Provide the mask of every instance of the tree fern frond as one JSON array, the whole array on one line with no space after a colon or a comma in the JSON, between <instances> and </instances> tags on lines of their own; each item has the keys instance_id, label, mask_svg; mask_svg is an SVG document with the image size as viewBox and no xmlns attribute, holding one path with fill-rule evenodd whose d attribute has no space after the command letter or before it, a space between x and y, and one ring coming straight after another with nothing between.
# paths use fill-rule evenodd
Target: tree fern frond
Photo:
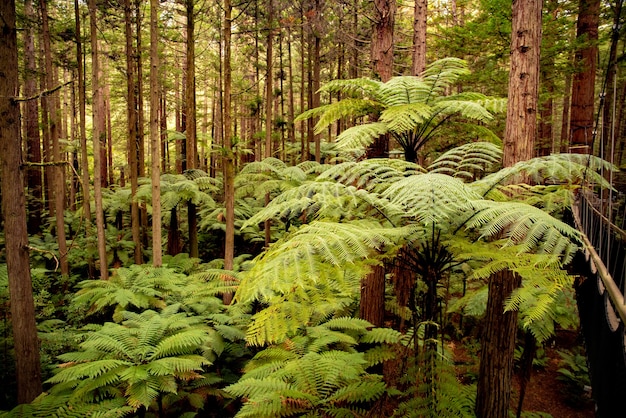
<instances>
[{"instance_id":1,"label":"tree fern frond","mask_svg":"<svg viewBox=\"0 0 626 418\"><path fill-rule=\"evenodd\" d=\"M386 392L386 386L384 382L380 381L358 381L343 387L336 391L333 395L329 397L329 401L341 403L354 403L369 402L379 398Z\"/></svg>"},{"instance_id":2,"label":"tree fern frond","mask_svg":"<svg viewBox=\"0 0 626 418\"><path fill-rule=\"evenodd\" d=\"M374 122L366 124L353 126L343 131L336 139L336 145L339 150L346 150L364 148L372 144L374 140L389 131L387 124L379 122Z\"/></svg>"},{"instance_id":3,"label":"tree fern frond","mask_svg":"<svg viewBox=\"0 0 626 418\"><path fill-rule=\"evenodd\" d=\"M381 122L386 123L389 131L397 133L410 132L416 129L421 125L430 119L433 113L433 108L426 104L417 102L419 103L410 103L397 105L389 107L382 112L379 119Z\"/></svg>"},{"instance_id":4,"label":"tree fern frond","mask_svg":"<svg viewBox=\"0 0 626 418\"><path fill-rule=\"evenodd\" d=\"M493 119L493 115L478 102L470 101L465 101L457 99L447 98L440 100L433 106L435 111L444 116L459 114L461 117L476 120L482 122L488 122Z\"/></svg>"},{"instance_id":5,"label":"tree fern frond","mask_svg":"<svg viewBox=\"0 0 626 418\"><path fill-rule=\"evenodd\" d=\"M527 252L534 248L541 252L550 253L554 256L568 260L576 249L576 243L580 241L580 233L574 228L560 221L543 211L532 206L515 202L487 202L476 203L479 210L466 225L469 228L477 228L480 232L482 237L503 237L507 239L505 246L519 246L521 252ZM564 252L554 254L557 249Z\"/></svg>"},{"instance_id":6,"label":"tree fern frond","mask_svg":"<svg viewBox=\"0 0 626 418\"><path fill-rule=\"evenodd\" d=\"M424 82L420 77L410 76L397 76L392 78L381 86L380 93L380 101L384 103L387 108L403 105L419 103L424 104L428 97L428 95L431 90L431 86Z\"/></svg>"},{"instance_id":7,"label":"tree fern frond","mask_svg":"<svg viewBox=\"0 0 626 418\"><path fill-rule=\"evenodd\" d=\"M440 59L429 64L423 72L419 76L430 88L429 98L443 94L447 88L456 82L461 76L468 75L467 63L463 60L456 58L450 57L446 58Z\"/></svg>"},{"instance_id":8,"label":"tree fern frond","mask_svg":"<svg viewBox=\"0 0 626 418\"><path fill-rule=\"evenodd\" d=\"M408 215L414 217L418 223L448 225L453 224L452 220L458 218L460 214L471 210L474 201L481 197L466 186L459 180L449 176L435 173L428 173L419 175L410 176L394 183L382 193L382 196L405 209Z\"/></svg>"},{"instance_id":9,"label":"tree fern frond","mask_svg":"<svg viewBox=\"0 0 626 418\"><path fill-rule=\"evenodd\" d=\"M316 133L321 133L330 125L340 119L349 116L357 118L380 112L381 108L380 104L374 101L366 99L357 99L345 98L339 101L319 107L303 113L294 120L294 122L316 116L320 117L314 128Z\"/></svg>"},{"instance_id":10,"label":"tree fern frond","mask_svg":"<svg viewBox=\"0 0 626 418\"><path fill-rule=\"evenodd\" d=\"M540 184L547 183L558 183L579 184L586 180L594 182L604 188L613 187L597 172L600 170L613 171L617 169L609 163L597 157L578 154L554 154L544 157L537 157L526 161L522 161L510 167L505 168L484 178L473 185L483 194L497 186L521 174L528 174L534 182Z\"/></svg>"},{"instance_id":11,"label":"tree fern frond","mask_svg":"<svg viewBox=\"0 0 626 418\"><path fill-rule=\"evenodd\" d=\"M490 171L499 164L502 158L502 151L501 147L489 142L472 142L454 148L443 154L432 163L427 169L433 173L440 173L462 178L466 180L473 180L477 174L481 174ZM462 174L467 172L467 175Z\"/></svg>"},{"instance_id":12,"label":"tree fern frond","mask_svg":"<svg viewBox=\"0 0 626 418\"><path fill-rule=\"evenodd\" d=\"M336 79L324 84L320 89L321 92L335 93L340 92L351 96L362 97L369 97L378 101L378 93L383 83L382 82L366 78L357 78L355 79Z\"/></svg>"}]
</instances>

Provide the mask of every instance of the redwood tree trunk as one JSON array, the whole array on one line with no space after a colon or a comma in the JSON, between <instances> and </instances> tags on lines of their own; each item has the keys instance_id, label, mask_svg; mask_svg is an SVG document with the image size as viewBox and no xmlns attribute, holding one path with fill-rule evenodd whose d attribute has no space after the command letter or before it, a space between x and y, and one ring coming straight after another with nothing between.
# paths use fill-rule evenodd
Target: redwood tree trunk
<instances>
[{"instance_id":1,"label":"redwood tree trunk","mask_svg":"<svg viewBox=\"0 0 626 418\"><path fill-rule=\"evenodd\" d=\"M414 13L413 53L412 70L412 75L418 75L425 70L426 64L426 48L427 26L427 8L428 0L415 0Z\"/></svg>"},{"instance_id":2,"label":"redwood tree trunk","mask_svg":"<svg viewBox=\"0 0 626 418\"><path fill-rule=\"evenodd\" d=\"M194 22L194 0L186 0L187 33L186 52L186 62L187 66L185 95L186 115L186 169L195 169L197 161L196 120L196 96L195 73L195 45ZM187 205L188 215L189 253L191 257L199 257L196 205L190 200Z\"/></svg>"},{"instance_id":3,"label":"redwood tree trunk","mask_svg":"<svg viewBox=\"0 0 626 418\"><path fill-rule=\"evenodd\" d=\"M235 192L234 183L234 159L232 143L231 124L232 120L231 111L231 87L232 82L231 55L231 44L232 8L230 0L225 0L224 5L224 26L223 30L224 48L224 129L224 146L226 153L223 162L225 211L226 221L224 256L224 270L232 270L234 266L234 196ZM233 296L231 292L223 294L223 303L230 304Z\"/></svg>"},{"instance_id":4,"label":"redwood tree trunk","mask_svg":"<svg viewBox=\"0 0 626 418\"><path fill-rule=\"evenodd\" d=\"M379 327L383 326L384 319L385 287L385 268L381 265L376 265L373 269L361 282L361 300L359 308L359 317L370 322L375 326Z\"/></svg>"},{"instance_id":5,"label":"redwood tree trunk","mask_svg":"<svg viewBox=\"0 0 626 418\"><path fill-rule=\"evenodd\" d=\"M35 96L37 92L37 70L35 57L33 27L35 23L35 16L31 0L26 0L24 4L24 11L28 22L24 32L24 55L26 71L24 86L24 96L29 97ZM28 220L29 234L39 233L41 228L41 217L43 206L43 196L42 173L41 168L32 167L27 171L28 189L32 197L29 201ZM24 113L27 152L28 162L41 163L42 157L38 118L39 108L37 100L30 100L25 103L25 115Z\"/></svg>"},{"instance_id":6,"label":"redwood tree trunk","mask_svg":"<svg viewBox=\"0 0 626 418\"><path fill-rule=\"evenodd\" d=\"M489 278L489 297L484 319L485 325L482 336L476 405L476 416L483 418L502 418L508 416L508 412L512 387L514 352L517 327L517 311L512 311L504 313L503 308L507 298L520 283L519 276L515 276L509 271L502 271Z\"/></svg>"},{"instance_id":7,"label":"redwood tree trunk","mask_svg":"<svg viewBox=\"0 0 626 418\"><path fill-rule=\"evenodd\" d=\"M106 247L105 224L102 202L102 177L101 165L102 165L100 148L102 147L101 138L104 134L102 121L104 116L101 115L103 108L100 104L102 98L100 84L100 80L99 57L97 35L96 14L96 4L95 0L89 0L90 26L91 33L90 36L92 51L92 74L93 106L93 118L95 122L93 125L93 147L94 169L94 188L96 219L96 224L98 247L100 278L104 280L108 279L108 267Z\"/></svg>"},{"instance_id":8,"label":"redwood tree trunk","mask_svg":"<svg viewBox=\"0 0 626 418\"><path fill-rule=\"evenodd\" d=\"M130 0L124 0L124 16L126 48L127 107L128 127L128 136L127 145L128 161L130 173L131 194L134 198L138 189L138 178L139 174L138 165L139 158L138 151L138 143L137 96L135 78L135 51L133 43L132 18L132 10ZM140 233L141 232L140 223L139 204L133 199L131 202L131 228L132 238L134 245L134 264L140 264L143 262L142 255L142 249Z\"/></svg>"},{"instance_id":9,"label":"redwood tree trunk","mask_svg":"<svg viewBox=\"0 0 626 418\"><path fill-rule=\"evenodd\" d=\"M588 153L593 140L595 75L597 64L598 47L597 47L600 0L579 0L579 14L577 24L577 40L585 40L584 46L575 53L575 67L583 70L574 75L572 90L570 125L571 148L573 152Z\"/></svg>"},{"instance_id":10,"label":"redwood tree trunk","mask_svg":"<svg viewBox=\"0 0 626 418\"><path fill-rule=\"evenodd\" d=\"M52 193L51 197L54 201L55 229L58 244L59 260L62 275L69 276L69 265L67 259L67 246L65 230L64 212L65 206L65 176L64 167L62 164L61 152L59 140L61 127L59 115L60 105L59 95L58 91L55 91L45 98L48 112L43 116L48 119L48 124L51 146L53 164L50 168L51 189ZM53 69L51 45L51 39L48 22L47 0L40 0L40 4L42 20L43 46L44 50L46 89L54 89L58 81L54 73Z\"/></svg>"},{"instance_id":11,"label":"redwood tree trunk","mask_svg":"<svg viewBox=\"0 0 626 418\"><path fill-rule=\"evenodd\" d=\"M159 96L159 82L158 29L158 0L150 0L150 128L151 160L151 178L152 200L153 211L152 218L152 230L153 264L156 267L162 267L162 238L161 234L162 226L161 217L160 174L160 151L158 114Z\"/></svg>"},{"instance_id":12,"label":"redwood tree trunk","mask_svg":"<svg viewBox=\"0 0 626 418\"><path fill-rule=\"evenodd\" d=\"M28 241L26 218L26 203L24 191L24 178L18 102L12 99L18 95L18 64L15 5L13 0L5 0L0 3L0 31L3 40L0 44L0 137L0 178L2 193L2 211L4 216L5 248L9 283L11 311L16 367L17 399L19 403L28 403L35 399L42 391L39 349L29 262Z\"/></svg>"},{"instance_id":13,"label":"redwood tree trunk","mask_svg":"<svg viewBox=\"0 0 626 418\"><path fill-rule=\"evenodd\" d=\"M533 155L534 145L537 133L537 118L540 50L541 40L541 0L513 0L513 7L511 53L508 98L503 157L503 165L508 168L517 162L530 159ZM513 370L513 362L517 329L517 311L504 312L504 303L513 290L520 285L520 277L509 271L502 271L489 278L489 292L484 330L482 338L476 406L476 415L482 418L501 418L507 416L510 401Z\"/></svg>"},{"instance_id":14,"label":"redwood tree trunk","mask_svg":"<svg viewBox=\"0 0 626 418\"><path fill-rule=\"evenodd\" d=\"M393 75L394 29L396 8L397 10L396 0L374 0L375 13L374 20L374 28L371 54L374 73L384 82L388 81Z\"/></svg>"}]
</instances>

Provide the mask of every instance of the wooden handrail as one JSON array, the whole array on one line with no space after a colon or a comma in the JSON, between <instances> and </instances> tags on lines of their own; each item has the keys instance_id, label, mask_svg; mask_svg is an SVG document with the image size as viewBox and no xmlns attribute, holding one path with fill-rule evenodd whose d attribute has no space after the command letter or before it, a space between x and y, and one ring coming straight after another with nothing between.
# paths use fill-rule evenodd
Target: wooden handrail
<instances>
[{"instance_id":1,"label":"wooden handrail","mask_svg":"<svg viewBox=\"0 0 626 418\"><path fill-rule=\"evenodd\" d=\"M591 257L596 267L597 271L614 306L622 322L626 325L626 305L624 296L610 274L603 261L597 253L586 234L582 230L582 225L578 205L572 205L572 212L576 226L582 234L583 242Z\"/></svg>"}]
</instances>

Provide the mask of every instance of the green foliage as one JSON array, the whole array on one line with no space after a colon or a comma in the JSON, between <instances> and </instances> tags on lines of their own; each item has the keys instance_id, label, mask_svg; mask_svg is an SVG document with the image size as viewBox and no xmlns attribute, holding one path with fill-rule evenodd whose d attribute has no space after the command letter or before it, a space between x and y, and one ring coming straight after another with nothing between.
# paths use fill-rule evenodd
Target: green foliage
<instances>
[{"instance_id":1,"label":"green foliage","mask_svg":"<svg viewBox=\"0 0 626 418\"><path fill-rule=\"evenodd\" d=\"M438 128L454 116L477 122L490 122L493 117L492 112L502 112L505 107L505 100L488 97L479 93L468 92L454 95L446 95L450 87L461 77L468 74L467 65L463 60L452 58L444 58L431 63L419 77L407 76L394 77L385 83L364 79L334 80L323 86L320 90L326 93L341 93L348 96L336 102L306 111L297 117L296 121L319 117L315 130L320 133L337 120L350 116L359 118L370 115L378 116L376 121L356 125L341 132L336 140L338 148L342 150L361 149L370 145L374 140L383 135L388 134L403 148L406 160L414 161L420 149L437 134Z\"/></svg>"},{"instance_id":2,"label":"green foliage","mask_svg":"<svg viewBox=\"0 0 626 418\"><path fill-rule=\"evenodd\" d=\"M454 148L448 151L435 160L427 169L432 173L439 173L461 178L466 181L471 181L476 179L487 173L493 172L495 168L500 165L502 157L502 150L501 146L488 142L472 142Z\"/></svg>"},{"instance_id":3,"label":"green foliage","mask_svg":"<svg viewBox=\"0 0 626 418\"><path fill-rule=\"evenodd\" d=\"M179 305L167 306L160 314L150 309L138 314L126 311L121 314L123 320L121 324L107 323L97 331L89 334L81 345L81 351L66 353L58 357L66 363L59 365L59 371L46 382L54 385L49 392L53 395L64 396L70 393L69 404L92 404L108 399L125 398L126 404L136 411L139 407L154 408L156 399L167 393L176 393L180 386L202 377L201 372L210 363L201 353L210 347L210 336L200 317L190 317L179 311Z\"/></svg>"},{"instance_id":4,"label":"green foliage","mask_svg":"<svg viewBox=\"0 0 626 418\"><path fill-rule=\"evenodd\" d=\"M444 359L436 361L436 377L430 386L423 383L410 387L404 395L404 399L399 405L393 416L406 418L413 417L433 417L475 417L474 409L476 390L475 385L465 385L458 380L453 366Z\"/></svg>"},{"instance_id":5,"label":"green foliage","mask_svg":"<svg viewBox=\"0 0 626 418\"><path fill-rule=\"evenodd\" d=\"M306 326L301 334L285 341L277 346L272 346L258 353L248 364L241 380L225 389L233 395L244 398L245 402L236 417L314 416L324 417L347 416L367 416L367 404L381 397L387 391L381 376L368 373L367 367L380 361L380 352L375 361L365 353L356 350L358 344L379 342L398 343L401 334L393 330L372 328L366 321L346 317L333 319L315 326ZM394 354L389 351L386 358Z\"/></svg>"},{"instance_id":6,"label":"green foliage","mask_svg":"<svg viewBox=\"0 0 626 418\"><path fill-rule=\"evenodd\" d=\"M133 265L127 268L118 268L109 280L89 280L83 281L78 284L79 289L72 301L72 310L82 310L86 308L85 313L89 315L103 311L109 308L115 308L113 319L120 321L123 310L134 309L165 308L166 298L181 287L185 282L186 276L177 272L173 269L167 268L156 268L149 265Z\"/></svg>"},{"instance_id":7,"label":"green foliage","mask_svg":"<svg viewBox=\"0 0 626 418\"><path fill-rule=\"evenodd\" d=\"M558 352L561 357L560 366L558 370L559 376L556 378L564 382L566 386L566 392L568 400L575 405L579 405L588 400L587 388L591 386L590 376L586 357L582 350L559 350Z\"/></svg>"}]
</instances>

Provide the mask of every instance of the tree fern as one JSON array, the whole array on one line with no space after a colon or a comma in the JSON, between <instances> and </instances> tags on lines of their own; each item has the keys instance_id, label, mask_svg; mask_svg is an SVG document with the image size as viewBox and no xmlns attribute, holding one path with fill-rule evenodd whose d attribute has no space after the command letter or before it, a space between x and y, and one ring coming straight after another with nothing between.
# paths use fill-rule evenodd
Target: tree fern
<instances>
[{"instance_id":1,"label":"tree fern","mask_svg":"<svg viewBox=\"0 0 626 418\"><path fill-rule=\"evenodd\" d=\"M65 363L59 366L59 371L46 382L56 385L51 388L51 395L65 397L70 392L69 403L93 404L123 394L127 405L135 411L140 407L151 408L157 396L170 392L176 392L183 383L201 378L201 371L211 363L200 354L203 346L210 343L210 336L200 317L192 318L178 311L179 307L174 304L159 313L149 310L139 313L125 312L121 315L125 320L120 324L107 322L99 331L89 334L81 346L81 351L67 353L59 356Z\"/></svg>"},{"instance_id":2,"label":"tree fern","mask_svg":"<svg viewBox=\"0 0 626 418\"><path fill-rule=\"evenodd\" d=\"M356 351L356 347L372 331L370 323L352 318L336 318L318 325L306 327L301 335L285 341L277 346L271 346L257 354L246 367L246 372L240 381L226 389L230 394L247 399L237 416L242 417L250 416L263 417L315 414L315 416L341 416L345 413L349 413L353 416L365 416L365 412L361 409L364 404L376 400L386 392L386 388L380 376L367 373L365 368L370 364L363 353ZM399 341L399 334L389 330L386 339L395 342Z\"/></svg>"},{"instance_id":3,"label":"tree fern","mask_svg":"<svg viewBox=\"0 0 626 418\"><path fill-rule=\"evenodd\" d=\"M127 268L118 268L109 280L85 280L78 284L79 289L72 301L72 309L79 310L86 308L86 315L102 312L110 307L114 308L116 313L115 319L119 319L119 313L124 310L132 308L162 308L166 305L165 301L169 294L180 290L185 281L185 276L171 269L134 265Z\"/></svg>"},{"instance_id":4,"label":"tree fern","mask_svg":"<svg viewBox=\"0 0 626 418\"><path fill-rule=\"evenodd\" d=\"M435 133L438 128L453 115L458 115L463 118L484 122L490 121L493 117L492 112L503 110L502 100L493 99L477 93L467 93L445 96L446 90L461 77L469 72L464 61L453 58L446 58L430 64L420 77L406 76L395 77L384 83L365 79L343 80L335 80L322 87L321 91L346 93L347 97L337 102L306 111L295 120L297 121L319 116L315 129L319 134L337 120L350 116L355 117L370 115L377 117L376 121L359 124L344 131L335 139L339 150L363 149L368 146L375 140L385 134L391 134L403 149L408 160L414 161L418 151Z\"/></svg>"}]
</instances>

